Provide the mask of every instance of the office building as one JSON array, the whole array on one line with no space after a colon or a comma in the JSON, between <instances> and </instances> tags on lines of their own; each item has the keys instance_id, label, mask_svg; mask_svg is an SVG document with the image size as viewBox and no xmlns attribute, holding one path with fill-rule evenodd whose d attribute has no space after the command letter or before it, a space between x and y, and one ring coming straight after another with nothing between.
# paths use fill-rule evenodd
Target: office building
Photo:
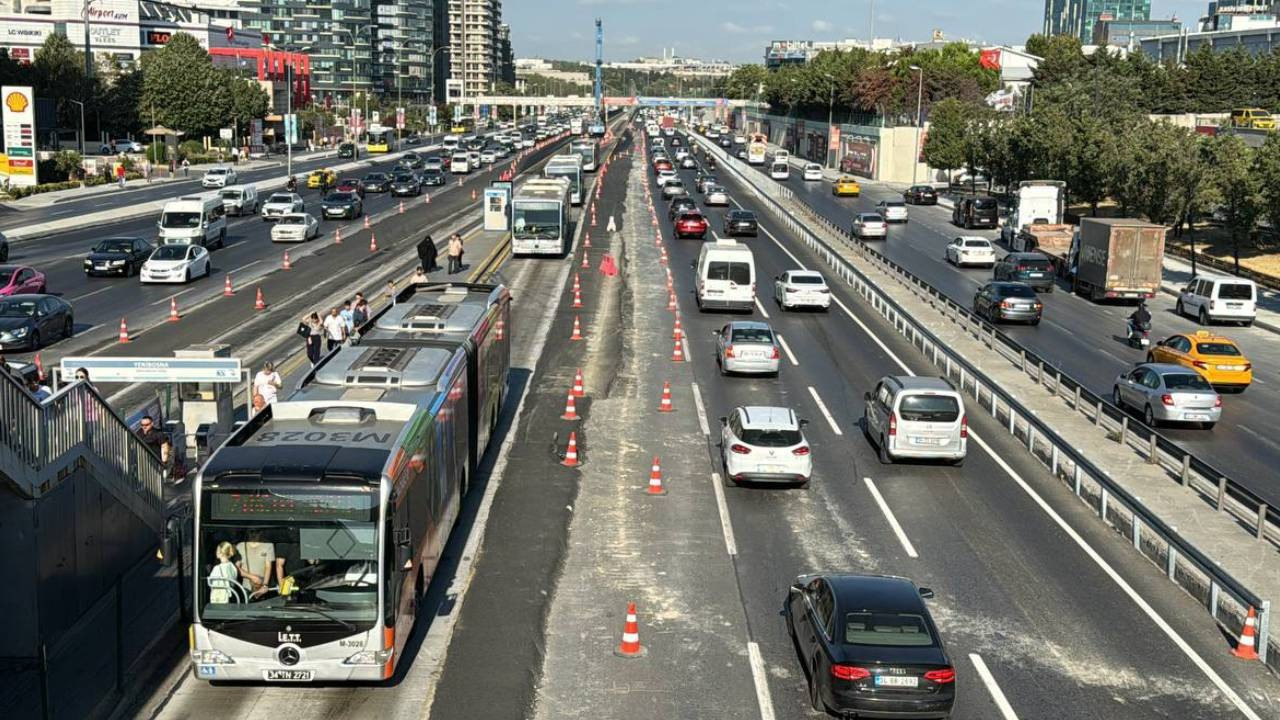
<instances>
[{"instance_id":1,"label":"office building","mask_svg":"<svg viewBox=\"0 0 1280 720\"><path fill-rule=\"evenodd\" d=\"M315 2L281 4L274 0L241 0L241 21L246 26L258 30L274 46L283 50L306 53L311 59L312 81L312 99L327 108L346 107L354 96L382 90L382 78L375 76L374 46L378 35L372 0L323 0Z\"/></svg>"},{"instance_id":2,"label":"office building","mask_svg":"<svg viewBox=\"0 0 1280 720\"><path fill-rule=\"evenodd\" d=\"M497 41L497 52L498 70L496 79L509 85L514 86L516 78L515 63L510 34L510 25L503 23L498 26Z\"/></svg>"},{"instance_id":3,"label":"office building","mask_svg":"<svg viewBox=\"0 0 1280 720\"><path fill-rule=\"evenodd\" d=\"M490 92L499 75L499 27L501 23L501 0L437 0L447 2L448 26L448 43L450 58L446 83L446 98L452 102Z\"/></svg>"},{"instance_id":4,"label":"office building","mask_svg":"<svg viewBox=\"0 0 1280 720\"><path fill-rule=\"evenodd\" d=\"M1108 46L1114 48L1136 49L1141 39L1179 33L1182 29L1182 23L1176 19L1164 20L1121 20L1101 19L1094 25L1091 43L1096 46Z\"/></svg>"},{"instance_id":5,"label":"office building","mask_svg":"<svg viewBox=\"0 0 1280 720\"><path fill-rule=\"evenodd\" d=\"M1046 0L1042 33L1049 36L1066 34L1079 38L1082 44L1091 44L1094 36L1094 26L1100 21L1146 21L1150 19L1150 0Z\"/></svg>"},{"instance_id":6,"label":"office building","mask_svg":"<svg viewBox=\"0 0 1280 720\"><path fill-rule=\"evenodd\" d=\"M377 27L373 69L380 93L389 98L394 97L408 105L429 103L432 95L432 81L431 62L433 55L433 0L374 0L373 12Z\"/></svg>"},{"instance_id":7,"label":"office building","mask_svg":"<svg viewBox=\"0 0 1280 720\"><path fill-rule=\"evenodd\" d=\"M1208 3L1207 13L1199 18L1199 31L1204 32L1235 30L1247 30L1268 27L1275 27L1280 16L1280 2L1265 2L1261 0L1215 0Z\"/></svg>"}]
</instances>

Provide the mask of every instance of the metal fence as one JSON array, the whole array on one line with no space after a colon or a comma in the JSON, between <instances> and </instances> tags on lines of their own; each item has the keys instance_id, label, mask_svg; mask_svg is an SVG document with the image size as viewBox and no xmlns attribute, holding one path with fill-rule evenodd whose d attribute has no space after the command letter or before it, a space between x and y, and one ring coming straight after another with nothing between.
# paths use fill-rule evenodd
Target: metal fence
<instances>
[{"instance_id":1,"label":"metal fence","mask_svg":"<svg viewBox=\"0 0 1280 720\"><path fill-rule=\"evenodd\" d=\"M1215 507L1252 528L1259 539L1280 540L1275 510L1247 489L1107 402L906 270L860 242L797 199L790 188L771 182L714 145L707 147L764 202L766 208L816 252L846 283L950 380L970 396L1058 478L1062 480L1112 528L1128 537L1136 549L1206 608L1213 619L1230 632L1240 633L1248 608L1254 607L1259 613L1258 653L1274 669L1280 669L1280 653L1268 656L1270 601L1259 597L1197 549L1045 423L963 357L955 353L834 249L836 243L845 243L970 334L1015 363L1029 376L1106 431L1112 439L1144 454L1148 461L1168 469L1188 488L1208 497ZM795 202L804 218L798 218L779 201Z\"/></svg>"}]
</instances>

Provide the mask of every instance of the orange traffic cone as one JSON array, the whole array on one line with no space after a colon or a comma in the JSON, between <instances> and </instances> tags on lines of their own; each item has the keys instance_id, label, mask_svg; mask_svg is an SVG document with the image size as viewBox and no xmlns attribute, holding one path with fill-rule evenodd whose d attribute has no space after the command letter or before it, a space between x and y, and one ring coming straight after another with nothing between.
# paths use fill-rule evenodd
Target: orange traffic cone
<instances>
[{"instance_id":1,"label":"orange traffic cone","mask_svg":"<svg viewBox=\"0 0 1280 720\"><path fill-rule=\"evenodd\" d=\"M176 301L176 297L171 297L170 310L168 321L171 322L177 322L181 319L179 314Z\"/></svg>"},{"instance_id":2,"label":"orange traffic cone","mask_svg":"<svg viewBox=\"0 0 1280 720\"><path fill-rule=\"evenodd\" d=\"M1238 658L1248 660L1259 660L1256 650L1256 644L1255 639L1257 622L1255 609L1250 606L1238 642L1232 654Z\"/></svg>"},{"instance_id":3,"label":"orange traffic cone","mask_svg":"<svg viewBox=\"0 0 1280 720\"><path fill-rule=\"evenodd\" d=\"M660 263L663 265L667 265L669 261L669 258L667 253L665 247L660 247Z\"/></svg>"},{"instance_id":4,"label":"orange traffic cone","mask_svg":"<svg viewBox=\"0 0 1280 720\"><path fill-rule=\"evenodd\" d=\"M505 336L505 320L499 319L496 324L495 339L499 341L504 340Z\"/></svg>"},{"instance_id":5,"label":"orange traffic cone","mask_svg":"<svg viewBox=\"0 0 1280 720\"><path fill-rule=\"evenodd\" d=\"M576 421L580 419L576 412L576 408L575 397L571 391L567 396L566 404L564 412L561 417L562 420Z\"/></svg>"},{"instance_id":6,"label":"orange traffic cone","mask_svg":"<svg viewBox=\"0 0 1280 720\"><path fill-rule=\"evenodd\" d=\"M580 267L584 269L590 269L589 257L589 253L584 249L582 262Z\"/></svg>"},{"instance_id":7,"label":"orange traffic cone","mask_svg":"<svg viewBox=\"0 0 1280 720\"><path fill-rule=\"evenodd\" d=\"M578 368L575 375L572 390L572 395L575 397L585 397L584 382L583 374L581 368Z\"/></svg>"},{"instance_id":8,"label":"orange traffic cone","mask_svg":"<svg viewBox=\"0 0 1280 720\"><path fill-rule=\"evenodd\" d=\"M671 358L673 362L684 362L685 359L681 340L675 340L674 347L672 358Z\"/></svg>"},{"instance_id":9,"label":"orange traffic cone","mask_svg":"<svg viewBox=\"0 0 1280 720\"><path fill-rule=\"evenodd\" d=\"M661 471L659 457L655 456L651 466L651 472L647 492L651 495L665 495L666 491L662 482Z\"/></svg>"},{"instance_id":10,"label":"orange traffic cone","mask_svg":"<svg viewBox=\"0 0 1280 720\"><path fill-rule=\"evenodd\" d=\"M581 333L581 329L579 317L575 315L572 334L570 340L576 341L584 339Z\"/></svg>"},{"instance_id":11,"label":"orange traffic cone","mask_svg":"<svg viewBox=\"0 0 1280 720\"><path fill-rule=\"evenodd\" d=\"M424 204L429 204L431 200L430 195L429 193L424 193Z\"/></svg>"},{"instance_id":12,"label":"orange traffic cone","mask_svg":"<svg viewBox=\"0 0 1280 720\"><path fill-rule=\"evenodd\" d=\"M233 296L234 294L231 275L228 273L225 277L224 281L224 285L223 296Z\"/></svg>"},{"instance_id":13,"label":"orange traffic cone","mask_svg":"<svg viewBox=\"0 0 1280 720\"><path fill-rule=\"evenodd\" d=\"M591 248L590 232L585 232L584 235L584 239L583 248Z\"/></svg>"},{"instance_id":14,"label":"orange traffic cone","mask_svg":"<svg viewBox=\"0 0 1280 720\"><path fill-rule=\"evenodd\" d=\"M370 229L370 222L369 217L370 216L366 215L364 216L363 227L366 229Z\"/></svg>"},{"instance_id":15,"label":"orange traffic cone","mask_svg":"<svg viewBox=\"0 0 1280 720\"><path fill-rule=\"evenodd\" d=\"M668 310L673 311L677 311L677 299L673 290L669 295Z\"/></svg>"},{"instance_id":16,"label":"orange traffic cone","mask_svg":"<svg viewBox=\"0 0 1280 720\"><path fill-rule=\"evenodd\" d=\"M342 238L341 227L335 229L335 241L334 239L335 244L342 244Z\"/></svg>"},{"instance_id":17,"label":"orange traffic cone","mask_svg":"<svg viewBox=\"0 0 1280 720\"><path fill-rule=\"evenodd\" d=\"M402 199L399 203L398 212L400 214L404 214L405 210L405 208L403 200Z\"/></svg>"},{"instance_id":18,"label":"orange traffic cone","mask_svg":"<svg viewBox=\"0 0 1280 720\"><path fill-rule=\"evenodd\" d=\"M678 341L682 338L682 326L680 318L678 314L675 318L675 321L673 331L673 338Z\"/></svg>"},{"instance_id":19,"label":"orange traffic cone","mask_svg":"<svg viewBox=\"0 0 1280 720\"><path fill-rule=\"evenodd\" d=\"M565 454L561 464L568 467L575 467L579 464L576 437L576 432L571 432Z\"/></svg>"},{"instance_id":20,"label":"orange traffic cone","mask_svg":"<svg viewBox=\"0 0 1280 720\"><path fill-rule=\"evenodd\" d=\"M577 292L581 289L580 280L580 274L575 272L574 277L574 282L572 288L572 292Z\"/></svg>"},{"instance_id":21,"label":"orange traffic cone","mask_svg":"<svg viewBox=\"0 0 1280 720\"><path fill-rule=\"evenodd\" d=\"M664 382L660 403L659 412L668 413L674 410L669 382Z\"/></svg>"},{"instance_id":22,"label":"orange traffic cone","mask_svg":"<svg viewBox=\"0 0 1280 720\"><path fill-rule=\"evenodd\" d=\"M256 293L254 308L255 311L262 311L267 308L261 288L258 286Z\"/></svg>"},{"instance_id":23,"label":"orange traffic cone","mask_svg":"<svg viewBox=\"0 0 1280 720\"><path fill-rule=\"evenodd\" d=\"M616 655L626 658L635 658L643 656L646 652L639 642L638 623L635 602L629 602L627 610L623 635L619 646L615 651Z\"/></svg>"},{"instance_id":24,"label":"orange traffic cone","mask_svg":"<svg viewBox=\"0 0 1280 720\"><path fill-rule=\"evenodd\" d=\"M582 308L583 306L580 290L575 289L574 294L574 298L572 306L574 308Z\"/></svg>"},{"instance_id":25,"label":"orange traffic cone","mask_svg":"<svg viewBox=\"0 0 1280 720\"><path fill-rule=\"evenodd\" d=\"M130 341L125 317L120 320L118 343L129 343Z\"/></svg>"},{"instance_id":26,"label":"orange traffic cone","mask_svg":"<svg viewBox=\"0 0 1280 720\"><path fill-rule=\"evenodd\" d=\"M369 249L370 253L374 253L378 252L378 247L376 241L376 234L371 233Z\"/></svg>"},{"instance_id":27,"label":"orange traffic cone","mask_svg":"<svg viewBox=\"0 0 1280 720\"><path fill-rule=\"evenodd\" d=\"M477 194L475 189L474 188L471 192L471 200L474 201L477 199Z\"/></svg>"},{"instance_id":28,"label":"orange traffic cone","mask_svg":"<svg viewBox=\"0 0 1280 720\"><path fill-rule=\"evenodd\" d=\"M290 258L288 250L285 250L284 253L282 265L282 270L288 271L292 269L291 264Z\"/></svg>"},{"instance_id":29,"label":"orange traffic cone","mask_svg":"<svg viewBox=\"0 0 1280 720\"><path fill-rule=\"evenodd\" d=\"M594 228L597 226L596 213L594 207L592 209L590 226Z\"/></svg>"}]
</instances>

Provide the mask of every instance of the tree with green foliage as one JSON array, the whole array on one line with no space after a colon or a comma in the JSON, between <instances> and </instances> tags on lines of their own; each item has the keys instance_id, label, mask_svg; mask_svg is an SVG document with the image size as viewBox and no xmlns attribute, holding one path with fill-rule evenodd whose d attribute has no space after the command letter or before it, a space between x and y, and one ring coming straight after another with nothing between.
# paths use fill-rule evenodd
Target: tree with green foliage
<instances>
[{"instance_id":1,"label":"tree with green foliage","mask_svg":"<svg viewBox=\"0 0 1280 720\"><path fill-rule=\"evenodd\" d=\"M173 35L167 45L160 49L143 54L141 62L143 80L139 113L147 121L186 132L189 138L212 133L225 124L232 102L231 91L224 74L215 71L208 54L190 34L179 32Z\"/></svg>"},{"instance_id":2,"label":"tree with green foliage","mask_svg":"<svg viewBox=\"0 0 1280 720\"><path fill-rule=\"evenodd\" d=\"M1034 82L1040 87L1074 77L1087 65L1080 42L1076 37L1068 35L1045 36L1037 34L1028 38L1025 48L1027 53L1041 58L1034 71Z\"/></svg>"},{"instance_id":3,"label":"tree with green foliage","mask_svg":"<svg viewBox=\"0 0 1280 720\"><path fill-rule=\"evenodd\" d=\"M1237 272L1239 271L1239 254L1241 246L1250 242L1262 207L1261 179L1254 166L1252 149L1237 135L1217 135L1210 142L1210 164L1213 181L1220 202L1219 209L1230 238Z\"/></svg>"},{"instance_id":4,"label":"tree with green foliage","mask_svg":"<svg viewBox=\"0 0 1280 720\"><path fill-rule=\"evenodd\" d=\"M968 120L973 110L972 106L955 99L948 98L938 102L930 111L928 132L923 148L924 160L929 166L949 171L962 167L966 160L966 139Z\"/></svg>"},{"instance_id":5,"label":"tree with green foliage","mask_svg":"<svg viewBox=\"0 0 1280 720\"><path fill-rule=\"evenodd\" d=\"M1261 215L1265 217L1274 232L1280 232L1280 135L1274 133L1269 136L1262 146L1255 151L1256 172L1261 188Z\"/></svg>"},{"instance_id":6,"label":"tree with green foliage","mask_svg":"<svg viewBox=\"0 0 1280 720\"><path fill-rule=\"evenodd\" d=\"M32 65L32 77L36 96L53 100L56 105L59 127L79 127L80 109L72 100L86 102L86 116L93 112L94 83L84 74L84 55L76 49L65 36L54 33L49 35L35 53Z\"/></svg>"},{"instance_id":7,"label":"tree with green foliage","mask_svg":"<svg viewBox=\"0 0 1280 720\"><path fill-rule=\"evenodd\" d=\"M728 76L721 79L717 84L717 88L722 96L734 99L754 99L762 89L769 73L763 66L756 64L747 64L738 67Z\"/></svg>"},{"instance_id":8,"label":"tree with green foliage","mask_svg":"<svg viewBox=\"0 0 1280 720\"><path fill-rule=\"evenodd\" d=\"M234 124L239 130L238 137L243 137L244 130L251 120L265 118L270 105L270 99L266 91L255 81L241 77L235 71L222 71L227 87L227 92L231 102L227 109L228 113L224 124ZM300 131L299 138L303 137Z\"/></svg>"}]
</instances>

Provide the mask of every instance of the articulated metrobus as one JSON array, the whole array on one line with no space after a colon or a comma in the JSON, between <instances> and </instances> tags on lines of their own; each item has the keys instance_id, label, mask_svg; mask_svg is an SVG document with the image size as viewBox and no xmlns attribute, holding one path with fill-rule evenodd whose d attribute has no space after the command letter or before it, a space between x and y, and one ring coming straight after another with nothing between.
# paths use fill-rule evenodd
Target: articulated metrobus
<instances>
[{"instance_id":1,"label":"articulated metrobus","mask_svg":"<svg viewBox=\"0 0 1280 720\"><path fill-rule=\"evenodd\" d=\"M761 133L757 133L752 135L748 138L747 153L747 160L749 164L756 165L761 165L765 163L767 150L767 136Z\"/></svg>"},{"instance_id":2,"label":"articulated metrobus","mask_svg":"<svg viewBox=\"0 0 1280 720\"><path fill-rule=\"evenodd\" d=\"M395 143L395 130L376 126L371 126L367 134L366 146L367 152L371 154L386 153L392 149Z\"/></svg>"},{"instance_id":3,"label":"articulated metrobus","mask_svg":"<svg viewBox=\"0 0 1280 720\"><path fill-rule=\"evenodd\" d=\"M511 251L513 256L546 255L566 255L570 249L570 224L569 180L563 177L529 179L516 190L511 203Z\"/></svg>"},{"instance_id":4,"label":"articulated metrobus","mask_svg":"<svg viewBox=\"0 0 1280 720\"><path fill-rule=\"evenodd\" d=\"M501 285L423 284L404 289L396 301L365 324L356 343L332 351L306 376L297 392L259 412L214 453L199 474L195 483L194 620L191 630L191 655L195 677L212 681L291 682L380 681L393 676L479 460L492 437L507 390L510 355L510 293Z\"/></svg>"},{"instance_id":5,"label":"articulated metrobus","mask_svg":"<svg viewBox=\"0 0 1280 720\"><path fill-rule=\"evenodd\" d=\"M574 154L562 154L551 157L544 166L543 177L548 178L563 177L569 181L569 196L572 206L580 206L583 201L583 188L582 165L581 156Z\"/></svg>"},{"instance_id":6,"label":"articulated metrobus","mask_svg":"<svg viewBox=\"0 0 1280 720\"><path fill-rule=\"evenodd\" d=\"M597 141L591 138L579 138L571 141L570 146L570 152L574 154L579 155L582 159L581 167L583 172L595 172L597 165L597 154L598 150Z\"/></svg>"}]
</instances>

